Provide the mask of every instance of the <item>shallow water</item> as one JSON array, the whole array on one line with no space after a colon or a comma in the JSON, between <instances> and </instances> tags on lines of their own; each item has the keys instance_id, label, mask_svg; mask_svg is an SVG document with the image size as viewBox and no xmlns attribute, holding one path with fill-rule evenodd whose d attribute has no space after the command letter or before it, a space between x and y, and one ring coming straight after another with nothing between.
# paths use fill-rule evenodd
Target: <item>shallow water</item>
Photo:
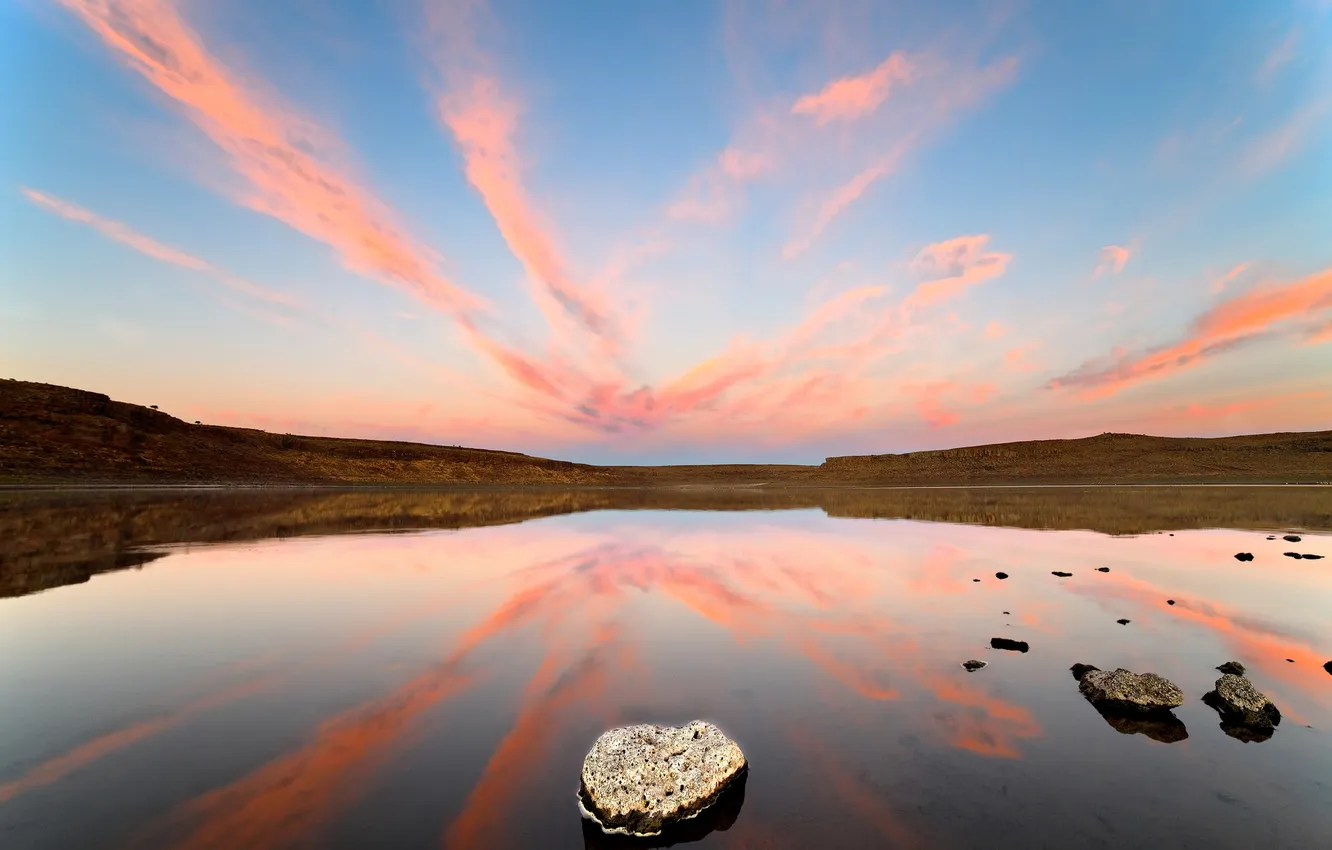
<instances>
[{"instance_id":1,"label":"shallow water","mask_svg":"<svg viewBox=\"0 0 1332 850\"><path fill-rule=\"evenodd\" d=\"M0 502L0 749L0 845L6 848L621 847L581 821L575 799L582 756L599 733L614 724L711 719L741 744L752 766L743 790L684 836L691 847L1330 847L1332 839L1332 631L1332 490L1325 488L1112 488L1107 490L722 493L553 493L306 492L13 495ZM1188 695L1174 722L1135 724L1104 717L1082 698L1068 668L1075 662L1161 673ZM1227 735L1200 697L1233 658L1285 715L1271 739L1247 742ZM1026 654L989 648L995 636L1029 642ZM1286 551L1329 555L1325 560L1285 558ZM989 662L974 674L960 667L968 658Z\"/></svg>"}]
</instances>

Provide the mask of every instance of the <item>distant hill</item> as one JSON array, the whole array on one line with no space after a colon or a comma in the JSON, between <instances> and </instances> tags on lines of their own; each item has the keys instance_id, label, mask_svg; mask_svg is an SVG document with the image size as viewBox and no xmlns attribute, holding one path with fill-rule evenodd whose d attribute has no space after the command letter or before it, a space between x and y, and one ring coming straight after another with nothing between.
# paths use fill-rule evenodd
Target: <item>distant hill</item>
<instances>
[{"instance_id":1,"label":"distant hill","mask_svg":"<svg viewBox=\"0 0 1332 850\"><path fill-rule=\"evenodd\" d=\"M1332 431L1258 435L1207 439L1108 434L1082 439L1021 442L896 455L830 457L820 466L781 465L599 466L540 458L513 452L412 443L275 434L253 429L189 423L149 407L112 400L103 394L39 383L0 379L0 483L161 483L563 486L726 486L747 485L826 486L1102 483L1332 483Z\"/></svg>"}]
</instances>

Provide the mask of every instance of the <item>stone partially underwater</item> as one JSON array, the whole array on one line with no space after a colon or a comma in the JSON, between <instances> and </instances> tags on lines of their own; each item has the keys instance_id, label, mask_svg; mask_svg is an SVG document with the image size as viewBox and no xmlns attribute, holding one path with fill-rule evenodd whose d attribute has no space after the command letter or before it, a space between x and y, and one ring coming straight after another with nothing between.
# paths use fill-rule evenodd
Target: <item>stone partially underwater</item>
<instances>
[{"instance_id":1,"label":"stone partially underwater","mask_svg":"<svg viewBox=\"0 0 1332 850\"><path fill-rule=\"evenodd\" d=\"M747 773L747 761L737 744L709 722L697 720L685 726L675 727L646 724L608 730L596 740L584 760L579 795L580 812L608 834L660 838L715 806Z\"/></svg>"},{"instance_id":2,"label":"stone partially underwater","mask_svg":"<svg viewBox=\"0 0 1332 850\"><path fill-rule=\"evenodd\" d=\"M1256 690L1250 681L1242 675L1227 673L1216 680L1214 689L1203 696L1202 701L1217 711L1221 719L1220 728L1229 736L1245 742L1260 742L1270 738L1281 719L1280 711L1266 695Z\"/></svg>"},{"instance_id":3,"label":"stone partially underwater","mask_svg":"<svg viewBox=\"0 0 1332 850\"><path fill-rule=\"evenodd\" d=\"M1184 694L1174 683L1154 673L1136 674L1123 668L1110 671L1087 669L1090 665L1078 665L1085 669L1079 679L1079 690L1092 702L1104 708L1132 712L1143 712L1173 709L1183 704Z\"/></svg>"},{"instance_id":4,"label":"stone partially underwater","mask_svg":"<svg viewBox=\"0 0 1332 850\"><path fill-rule=\"evenodd\" d=\"M584 850L653 850L701 841L716 832L726 832L737 822L744 803L747 772L742 772L722 793L716 802L695 817L664 827L658 835L648 837L608 833L595 821L585 816L581 818Z\"/></svg>"}]
</instances>

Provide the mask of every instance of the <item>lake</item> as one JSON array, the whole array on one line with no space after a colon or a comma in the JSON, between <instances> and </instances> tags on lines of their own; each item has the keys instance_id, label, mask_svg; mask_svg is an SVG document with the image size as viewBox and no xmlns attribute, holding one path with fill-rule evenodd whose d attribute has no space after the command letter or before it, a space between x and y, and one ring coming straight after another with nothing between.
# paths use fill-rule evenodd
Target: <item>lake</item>
<instances>
[{"instance_id":1,"label":"lake","mask_svg":"<svg viewBox=\"0 0 1332 850\"><path fill-rule=\"evenodd\" d=\"M676 839L698 848L1332 847L1332 609L1332 487L1116 487L961 490L393 491L253 491L0 493L0 847L27 848L594 848L655 846L606 836L580 818L576 801L581 760L602 730L627 723L711 720L741 745L751 766L744 784ZM1171 719L1127 723L1084 700L1068 668L1076 662L1163 674L1187 695ZM1284 714L1270 738L1236 735L1201 698L1232 659ZM992 637L1027 641L1029 652L991 649Z\"/></svg>"}]
</instances>

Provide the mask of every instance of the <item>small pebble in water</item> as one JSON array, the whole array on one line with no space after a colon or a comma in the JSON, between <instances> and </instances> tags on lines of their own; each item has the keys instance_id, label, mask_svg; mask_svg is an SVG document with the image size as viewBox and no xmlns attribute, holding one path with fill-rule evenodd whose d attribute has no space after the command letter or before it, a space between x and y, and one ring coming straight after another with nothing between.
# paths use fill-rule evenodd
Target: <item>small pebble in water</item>
<instances>
[{"instance_id":1,"label":"small pebble in water","mask_svg":"<svg viewBox=\"0 0 1332 850\"><path fill-rule=\"evenodd\" d=\"M1111 570L1107 567L1099 567L1101 568L1096 568L1097 571L1105 573L1107 573Z\"/></svg>"},{"instance_id":2,"label":"small pebble in water","mask_svg":"<svg viewBox=\"0 0 1332 850\"><path fill-rule=\"evenodd\" d=\"M997 579L1003 580L1008 578L1008 574L1004 572L997 572L995 575Z\"/></svg>"}]
</instances>

